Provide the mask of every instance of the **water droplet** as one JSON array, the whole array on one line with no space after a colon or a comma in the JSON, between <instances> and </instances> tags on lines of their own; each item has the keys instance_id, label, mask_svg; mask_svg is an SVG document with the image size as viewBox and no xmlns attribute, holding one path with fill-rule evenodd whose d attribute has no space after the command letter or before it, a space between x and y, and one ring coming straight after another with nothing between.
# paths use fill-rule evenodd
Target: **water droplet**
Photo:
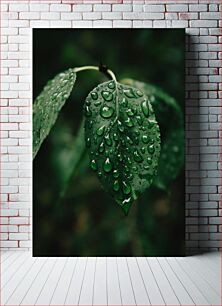
<instances>
[{"instance_id":1,"label":"water droplet","mask_svg":"<svg viewBox=\"0 0 222 306\"><path fill-rule=\"evenodd\" d=\"M127 88L129 89L124 89L124 94L129 98L134 98L135 96L134 92L132 88Z\"/></svg>"},{"instance_id":2,"label":"water droplet","mask_svg":"<svg viewBox=\"0 0 222 306\"><path fill-rule=\"evenodd\" d=\"M113 100L113 94L111 92L107 91L102 91L102 96L106 102L107 100L108 102Z\"/></svg>"},{"instance_id":3,"label":"water droplet","mask_svg":"<svg viewBox=\"0 0 222 306\"><path fill-rule=\"evenodd\" d=\"M124 148L126 145L125 140L123 139L121 139L121 143Z\"/></svg>"},{"instance_id":4,"label":"water droplet","mask_svg":"<svg viewBox=\"0 0 222 306\"><path fill-rule=\"evenodd\" d=\"M119 192L120 184L119 186L119 181L117 180L115 180L113 184L113 190L117 192L118 190Z\"/></svg>"},{"instance_id":5,"label":"water droplet","mask_svg":"<svg viewBox=\"0 0 222 306\"><path fill-rule=\"evenodd\" d=\"M90 100L86 100L85 104L86 102L86 105L90 106L89 105L91 104Z\"/></svg>"},{"instance_id":6,"label":"water droplet","mask_svg":"<svg viewBox=\"0 0 222 306\"><path fill-rule=\"evenodd\" d=\"M147 159L148 164L151 165L152 164L152 160L149 156Z\"/></svg>"},{"instance_id":7,"label":"water droplet","mask_svg":"<svg viewBox=\"0 0 222 306\"><path fill-rule=\"evenodd\" d=\"M88 125L91 130L93 123L93 122L94 121L90 120Z\"/></svg>"},{"instance_id":8,"label":"water droplet","mask_svg":"<svg viewBox=\"0 0 222 306\"><path fill-rule=\"evenodd\" d=\"M108 86L110 89L114 89L115 87L115 82L114 81L110 81L108 85Z\"/></svg>"},{"instance_id":9,"label":"water droplet","mask_svg":"<svg viewBox=\"0 0 222 306\"><path fill-rule=\"evenodd\" d=\"M114 178L118 178L119 176L119 172L116 168L113 172L113 176Z\"/></svg>"},{"instance_id":10,"label":"water droplet","mask_svg":"<svg viewBox=\"0 0 222 306\"><path fill-rule=\"evenodd\" d=\"M95 106L99 106L101 103L100 99L99 101L98 99L94 104Z\"/></svg>"},{"instance_id":11,"label":"water droplet","mask_svg":"<svg viewBox=\"0 0 222 306\"><path fill-rule=\"evenodd\" d=\"M152 144L148 146L148 152L151 154L153 154L155 151L154 145Z\"/></svg>"},{"instance_id":12,"label":"water droplet","mask_svg":"<svg viewBox=\"0 0 222 306\"><path fill-rule=\"evenodd\" d=\"M129 164L132 164L132 162L129 156L128 158L127 156L127 160Z\"/></svg>"},{"instance_id":13,"label":"water droplet","mask_svg":"<svg viewBox=\"0 0 222 306\"><path fill-rule=\"evenodd\" d=\"M96 171L97 169L97 164L95 160L94 159L92 160L91 161L90 165L92 170Z\"/></svg>"},{"instance_id":14,"label":"water droplet","mask_svg":"<svg viewBox=\"0 0 222 306\"><path fill-rule=\"evenodd\" d=\"M103 165L103 167L104 171L108 173L109 172L111 171L113 167L112 164L112 163L108 157L107 157Z\"/></svg>"},{"instance_id":15,"label":"water droplet","mask_svg":"<svg viewBox=\"0 0 222 306\"><path fill-rule=\"evenodd\" d=\"M115 132L113 135L113 139L116 141L120 140L119 139L117 134Z\"/></svg>"},{"instance_id":16,"label":"water droplet","mask_svg":"<svg viewBox=\"0 0 222 306\"><path fill-rule=\"evenodd\" d=\"M134 125L134 124L131 118L128 117L124 122L126 126L131 127L135 126Z\"/></svg>"},{"instance_id":17,"label":"water droplet","mask_svg":"<svg viewBox=\"0 0 222 306\"><path fill-rule=\"evenodd\" d=\"M147 100L143 100L145 101L141 102L141 108L145 117L148 117L149 115L149 105Z\"/></svg>"},{"instance_id":18,"label":"water droplet","mask_svg":"<svg viewBox=\"0 0 222 306\"><path fill-rule=\"evenodd\" d=\"M123 193L127 195L128 194L130 194L131 190L131 186L127 183L124 181L123 182Z\"/></svg>"},{"instance_id":19,"label":"water droplet","mask_svg":"<svg viewBox=\"0 0 222 306\"><path fill-rule=\"evenodd\" d=\"M135 137L134 140L134 142L137 146L139 143L139 137Z\"/></svg>"},{"instance_id":20,"label":"water droplet","mask_svg":"<svg viewBox=\"0 0 222 306\"><path fill-rule=\"evenodd\" d=\"M140 135L140 133L138 129L135 130L135 135L138 136Z\"/></svg>"},{"instance_id":21,"label":"water droplet","mask_svg":"<svg viewBox=\"0 0 222 306\"><path fill-rule=\"evenodd\" d=\"M108 146L111 146L112 145L112 141L110 137L110 135L111 134L107 133L104 138L105 138L105 141Z\"/></svg>"},{"instance_id":22,"label":"water droplet","mask_svg":"<svg viewBox=\"0 0 222 306\"><path fill-rule=\"evenodd\" d=\"M85 106L85 116L89 117L92 116L92 113L89 107L90 106Z\"/></svg>"},{"instance_id":23,"label":"water droplet","mask_svg":"<svg viewBox=\"0 0 222 306\"><path fill-rule=\"evenodd\" d=\"M155 101L155 97L156 96L152 95L150 96L149 97L150 101L153 102Z\"/></svg>"},{"instance_id":24,"label":"water droplet","mask_svg":"<svg viewBox=\"0 0 222 306\"><path fill-rule=\"evenodd\" d=\"M104 143L105 142L101 142L100 146L99 147L99 152L102 153L103 153L105 148Z\"/></svg>"},{"instance_id":25,"label":"water droplet","mask_svg":"<svg viewBox=\"0 0 222 306\"><path fill-rule=\"evenodd\" d=\"M127 172L127 174L130 170L128 166L126 165L124 165L125 172Z\"/></svg>"},{"instance_id":26,"label":"water droplet","mask_svg":"<svg viewBox=\"0 0 222 306\"><path fill-rule=\"evenodd\" d=\"M141 150L142 153L144 154L146 151L145 147L142 147Z\"/></svg>"},{"instance_id":27,"label":"water droplet","mask_svg":"<svg viewBox=\"0 0 222 306\"><path fill-rule=\"evenodd\" d=\"M123 107L127 107L128 103L128 101L124 96L121 102L121 103Z\"/></svg>"},{"instance_id":28,"label":"water droplet","mask_svg":"<svg viewBox=\"0 0 222 306\"><path fill-rule=\"evenodd\" d=\"M131 197L127 198L122 201L122 206L124 206L130 203L131 201Z\"/></svg>"},{"instance_id":29,"label":"water droplet","mask_svg":"<svg viewBox=\"0 0 222 306\"><path fill-rule=\"evenodd\" d=\"M149 120L148 123L148 127L151 128L154 126L155 126L156 123L153 121Z\"/></svg>"},{"instance_id":30,"label":"water droplet","mask_svg":"<svg viewBox=\"0 0 222 306\"><path fill-rule=\"evenodd\" d=\"M137 171L139 169L135 166L133 166L132 169L133 171Z\"/></svg>"},{"instance_id":31,"label":"water droplet","mask_svg":"<svg viewBox=\"0 0 222 306\"><path fill-rule=\"evenodd\" d=\"M179 151L179 147L177 146L173 146L173 152L178 153Z\"/></svg>"},{"instance_id":32,"label":"water droplet","mask_svg":"<svg viewBox=\"0 0 222 306\"><path fill-rule=\"evenodd\" d=\"M100 127L99 127L96 132L96 133L98 136L102 136L104 133L105 129L105 125L104 125Z\"/></svg>"},{"instance_id":33,"label":"water droplet","mask_svg":"<svg viewBox=\"0 0 222 306\"><path fill-rule=\"evenodd\" d=\"M134 159L136 162L142 162L143 160L143 159L139 152L137 151L139 150L135 150L133 153Z\"/></svg>"},{"instance_id":34,"label":"water droplet","mask_svg":"<svg viewBox=\"0 0 222 306\"><path fill-rule=\"evenodd\" d=\"M147 135L143 135L142 138L143 143L147 144L149 141L149 137Z\"/></svg>"},{"instance_id":35,"label":"water droplet","mask_svg":"<svg viewBox=\"0 0 222 306\"><path fill-rule=\"evenodd\" d=\"M134 179L133 178L133 177L132 173L131 173L127 175L127 179L130 180Z\"/></svg>"},{"instance_id":36,"label":"water droplet","mask_svg":"<svg viewBox=\"0 0 222 306\"><path fill-rule=\"evenodd\" d=\"M126 139L128 143L132 145L133 143L132 139L128 136L126 136Z\"/></svg>"},{"instance_id":37,"label":"water droplet","mask_svg":"<svg viewBox=\"0 0 222 306\"><path fill-rule=\"evenodd\" d=\"M119 121L117 122L119 131L122 132L124 131L124 128L121 122L122 121L117 120Z\"/></svg>"},{"instance_id":38,"label":"water droplet","mask_svg":"<svg viewBox=\"0 0 222 306\"><path fill-rule=\"evenodd\" d=\"M100 170L97 175L99 176L97 177L101 177L102 176L102 172Z\"/></svg>"},{"instance_id":39,"label":"water droplet","mask_svg":"<svg viewBox=\"0 0 222 306\"><path fill-rule=\"evenodd\" d=\"M137 90L136 93L139 97L142 97L143 95L143 93L139 90Z\"/></svg>"},{"instance_id":40,"label":"water droplet","mask_svg":"<svg viewBox=\"0 0 222 306\"><path fill-rule=\"evenodd\" d=\"M143 121L141 116L139 115L137 116L136 117L137 121L139 125L142 125Z\"/></svg>"},{"instance_id":41,"label":"water droplet","mask_svg":"<svg viewBox=\"0 0 222 306\"><path fill-rule=\"evenodd\" d=\"M98 95L97 92L91 92L91 97L93 100L97 100L98 99Z\"/></svg>"},{"instance_id":42,"label":"water droplet","mask_svg":"<svg viewBox=\"0 0 222 306\"><path fill-rule=\"evenodd\" d=\"M149 170L150 167L147 165L145 165L144 168L145 170Z\"/></svg>"},{"instance_id":43,"label":"water droplet","mask_svg":"<svg viewBox=\"0 0 222 306\"><path fill-rule=\"evenodd\" d=\"M131 117L132 116L134 116L134 111L131 109L127 109L126 111L127 115Z\"/></svg>"},{"instance_id":44,"label":"water droplet","mask_svg":"<svg viewBox=\"0 0 222 306\"><path fill-rule=\"evenodd\" d=\"M120 161L124 160L123 159L121 154L119 153L117 156L119 160Z\"/></svg>"},{"instance_id":45,"label":"water droplet","mask_svg":"<svg viewBox=\"0 0 222 306\"><path fill-rule=\"evenodd\" d=\"M106 106L104 106L100 111L100 115L104 118L109 118L113 115L114 111L114 109L110 107Z\"/></svg>"},{"instance_id":46,"label":"water droplet","mask_svg":"<svg viewBox=\"0 0 222 306\"><path fill-rule=\"evenodd\" d=\"M90 138L87 138L86 141L86 147L90 148L89 147L91 146L91 142Z\"/></svg>"}]
</instances>

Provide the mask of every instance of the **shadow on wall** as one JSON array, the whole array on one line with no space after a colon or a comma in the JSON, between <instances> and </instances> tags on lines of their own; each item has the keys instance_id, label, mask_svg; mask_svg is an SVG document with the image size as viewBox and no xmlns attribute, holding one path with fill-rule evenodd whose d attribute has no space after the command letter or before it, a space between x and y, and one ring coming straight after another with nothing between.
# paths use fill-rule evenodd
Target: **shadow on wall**
<instances>
[{"instance_id":1,"label":"shadow on wall","mask_svg":"<svg viewBox=\"0 0 222 306\"><path fill-rule=\"evenodd\" d=\"M186 47L185 60L186 73L185 80L185 104L186 152L185 162L186 172L186 255L193 255L207 252L209 250L206 243L206 248L204 245L200 245L201 236L208 231L208 225L202 217L201 214L201 202L208 200L207 194L203 192L204 186L201 186L201 177L203 177L203 172L201 169L201 159L203 155L201 155L201 132L202 128L201 124L200 99L200 82L198 72L197 70L199 66L198 51L196 48L199 45L194 42L194 38L191 36L186 34Z\"/></svg>"}]
</instances>

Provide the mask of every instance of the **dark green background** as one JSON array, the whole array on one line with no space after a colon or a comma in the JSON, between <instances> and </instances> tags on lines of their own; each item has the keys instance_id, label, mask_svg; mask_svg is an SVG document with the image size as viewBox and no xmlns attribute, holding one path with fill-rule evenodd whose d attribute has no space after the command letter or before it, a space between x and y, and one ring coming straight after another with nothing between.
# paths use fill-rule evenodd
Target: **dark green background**
<instances>
[{"instance_id":1,"label":"dark green background","mask_svg":"<svg viewBox=\"0 0 222 306\"><path fill-rule=\"evenodd\" d=\"M176 256L184 255L184 205L185 201L184 180L185 176L183 168L180 174L167 191L163 191L155 187L151 187L134 204L127 218L111 197L102 190L97 178L87 165L87 159L82 164L77 175L71 182L65 197L62 201L58 202L58 192L65 170L65 163L68 157L70 144L74 141L76 133L82 117L83 102L88 93L99 83L108 80L103 74L95 71L78 73L74 90L59 116L58 121L43 144L33 164L34 177L33 186L33 256ZM133 78L159 86L175 98L184 110L184 67L185 35L183 29L139 29L123 30L117 29L97 30L75 29L71 30L61 29L34 29L33 34L33 44L34 98L38 95L47 81L58 73L70 67L105 64L116 74L117 79L126 78Z\"/></svg>"}]
</instances>

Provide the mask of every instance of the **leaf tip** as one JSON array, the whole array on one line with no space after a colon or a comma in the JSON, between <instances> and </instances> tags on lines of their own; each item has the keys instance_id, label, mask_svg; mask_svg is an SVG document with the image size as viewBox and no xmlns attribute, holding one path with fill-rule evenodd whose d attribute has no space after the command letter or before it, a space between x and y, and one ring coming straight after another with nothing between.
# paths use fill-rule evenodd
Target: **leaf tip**
<instances>
[{"instance_id":1,"label":"leaf tip","mask_svg":"<svg viewBox=\"0 0 222 306\"><path fill-rule=\"evenodd\" d=\"M123 211L125 216L128 216L129 211L130 207L131 206L125 205L121 207Z\"/></svg>"}]
</instances>

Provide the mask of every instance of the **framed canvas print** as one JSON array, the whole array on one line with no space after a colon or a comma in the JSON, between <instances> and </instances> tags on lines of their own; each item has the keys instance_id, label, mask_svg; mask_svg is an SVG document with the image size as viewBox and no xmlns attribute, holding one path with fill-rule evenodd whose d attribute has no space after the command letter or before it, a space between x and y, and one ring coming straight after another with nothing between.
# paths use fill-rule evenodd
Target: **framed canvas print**
<instances>
[{"instance_id":1,"label":"framed canvas print","mask_svg":"<svg viewBox=\"0 0 222 306\"><path fill-rule=\"evenodd\" d=\"M184 242L185 238L185 182L184 159L185 138L184 119L184 74L185 33L182 29L33 29L33 256L185 256Z\"/></svg>"}]
</instances>

